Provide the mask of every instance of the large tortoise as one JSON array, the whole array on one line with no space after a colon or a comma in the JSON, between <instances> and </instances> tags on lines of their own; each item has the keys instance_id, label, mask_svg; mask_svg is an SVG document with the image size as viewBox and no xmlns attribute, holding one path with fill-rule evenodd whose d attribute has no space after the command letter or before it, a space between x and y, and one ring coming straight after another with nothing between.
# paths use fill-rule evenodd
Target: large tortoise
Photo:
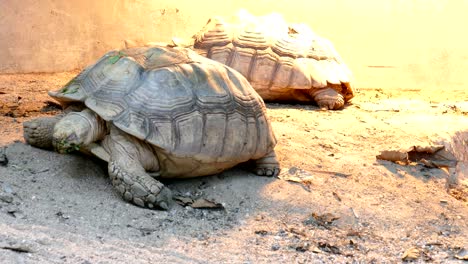
<instances>
[{"instance_id":1,"label":"large tortoise","mask_svg":"<svg viewBox=\"0 0 468 264\"><path fill-rule=\"evenodd\" d=\"M52 148L61 153L77 151L93 154L108 162L108 172L114 187L125 199L143 207L167 209L171 198L170 190L154 178L181 178L215 174L243 162L254 160L255 173L259 175L272 176L280 172L274 149L276 140L271 128L263 101L242 75L226 66L198 55L191 50L156 46L108 52L94 64L84 70L61 89L48 94L70 109L66 115L37 119L24 123L24 138L29 144L42 148Z\"/></svg>"},{"instance_id":2,"label":"large tortoise","mask_svg":"<svg viewBox=\"0 0 468 264\"><path fill-rule=\"evenodd\" d=\"M321 109L339 109L354 96L352 85L352 73L343 61L329 40L318 36L305 24L294 24L288 25L280 15L274 14L261 17L256 17L244 12L236 23L229 23L220 17L215 17L209 20L205 27L195 35L192 43L184 43L175 38L175 45L193 45L193 49L200 54L229 66L243 74L265 101L272 101L316 102Z\"/></svg>"}]
</instances>

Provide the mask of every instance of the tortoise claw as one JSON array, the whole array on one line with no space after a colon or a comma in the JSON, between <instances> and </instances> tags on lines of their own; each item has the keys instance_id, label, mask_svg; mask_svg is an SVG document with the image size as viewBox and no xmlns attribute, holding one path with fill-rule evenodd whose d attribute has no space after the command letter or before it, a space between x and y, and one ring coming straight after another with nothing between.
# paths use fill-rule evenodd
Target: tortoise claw
<instances>
[{"instance_id":1,"label":"tortoise claw","mask_svg":"<svg viewBox=\"0 0 468 264\"><path fill-rule=\"evenodd\" d=\"M169 208L168 204L165 202L161 202L159 205L160 208L164 210L168 210Z\"/></svg>"},{"instance_id":2,"label":"tortoise claw","mask_svg":"<svg viewBox=\"0 0 468 264\"><path fill-rule=\"evenodd\" d=\"M279 174L280 170L278 167L276 168L256 168L255 174L259 176L275 177Z\"/></svg>"},{"instance_id":3,"label":"tortoise claw","mask_svg":"<svg viewBox=\"0 0 468 264\"><path fill-rule=\"evenodd\" d=\"M278 163L275 152L273 151L269 153L264 157L255 161L256 165L255 171L254 171L256 175L261 176L274 177L278 175L280 171L279 163Z\"/></svg>"}]
</instances>

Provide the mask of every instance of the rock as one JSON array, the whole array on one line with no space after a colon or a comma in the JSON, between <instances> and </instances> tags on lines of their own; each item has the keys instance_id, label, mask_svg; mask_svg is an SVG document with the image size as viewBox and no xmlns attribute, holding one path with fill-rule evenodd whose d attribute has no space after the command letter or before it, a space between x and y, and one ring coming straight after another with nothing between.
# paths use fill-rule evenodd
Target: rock
<instances>
[{"instance_id":1,"label":"rock","mask_svg":"<svg viewBox=\"0 0 468 264\"><path fill-rule=\"evenodd\" d=\"M0 193L0 201L2 201L8 203L12 203L13 201L13 197L10 195L1 195Z\"/></svg>"},{"instance_id":2,"label":"rock","mask_svg":"<svg viewBox=\"0 0 468 264\"><path fill-rule=\"evenodd\" d=\"M14 192L12 188L9 184L5 183L4 182L1 186L1 187L0 191L4 192L8 194L14 194Z\"/></svg>"},{"instance_id":3,"label":"rock","mask_svg":"<svg viewBox=\"0 0 468 264\"><path fill-rule=\"evenodd\" d=\"M460 260L468 260L468 250L464 248L463 248L455 255L455 259L456 258Z\"/></svg>"},{"instance_id":4,"label":"rock","mask_svg":"<svg viewBox=\"0 0 468 264\"><path fill-rule=\"evenodd\" d=\"M8 159L6 155L6 148L4 147L2 148L0 148L0 166L7 166L8 162Z\"/></svg>"},{"instance_id":5,"label":"rock","mask_svg":"<svg viewBox=\"0 0 468 264\"><path fill-rule=\"evenodd\" d=\"M276 251L280 249L280 245L276 243L271 246L271 250Z\"/></svg>"}]
</instances>

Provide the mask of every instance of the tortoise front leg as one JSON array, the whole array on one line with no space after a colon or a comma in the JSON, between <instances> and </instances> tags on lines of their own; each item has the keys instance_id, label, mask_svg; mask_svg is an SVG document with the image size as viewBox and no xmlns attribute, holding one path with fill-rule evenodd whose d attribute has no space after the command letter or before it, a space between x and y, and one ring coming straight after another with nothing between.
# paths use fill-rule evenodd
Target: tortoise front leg
<instances>
[{"instance_id":1,"label":"tortoise front leg","mask_svg":"<svg viewBox=\"0 0 468 264\"><path fill-rule=\"evenodd\" d=\"M275 154L274 150L261 158L254 161L256 166L255 165L254 173L260 176L266 176L271 177L279 175L280 169L279 163Z\"/></svg>"},{"instance_id":2,"label":"tortoise front leg","mask_svg":"<svg viewBox=\"0 0 468 264\"><path fill-rule=\"evenodd\" d=\"M116 128L112 126L110 136L105 140L105 144L110 154L110 160L108 166L109 175L115 188L125 200L133 203L139 206L154 209L157 207L167 210L172 199L171 191L161 183L153 178L146 172L145 167L157 167L158 162L150 147L131 137L121 132Z\"/></svg>"},{"instance_id":3,"label":"tortoise front leg","mask_svg":"<svg viewBox=\"0 0 468 264\"><path fill-rule=\"evenodd\" d=\"M34 119L23 123L23 135L26 143L38 148L47 149L53 149L53 132L55 124L64 116L62 115L58 115L51 117L43 117Z\"/></svg>"},{"instance_id":4,"label":"tortoise front leg","mask_svg":"<svg viewBox=\"0 0 468 264\"><path fill-rule=\"evenodd\" d=\"M45 149L53 149L53 134L55 125L68 113L73 112L81 111L84 107L80 105L71 105L65 109L63 113L50 117L42 117L27 121L23 123L23 136L27 144L40 148Z\"/></svg>"}]
</instances>

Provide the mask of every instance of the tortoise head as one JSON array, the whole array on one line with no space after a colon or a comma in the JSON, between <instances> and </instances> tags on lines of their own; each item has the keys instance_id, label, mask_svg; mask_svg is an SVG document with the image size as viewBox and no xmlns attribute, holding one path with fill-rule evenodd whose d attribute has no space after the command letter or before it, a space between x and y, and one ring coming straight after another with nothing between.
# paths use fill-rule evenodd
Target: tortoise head
<instances>
[{"instance_id":1,"label":"tortoise head","mask_svg":"<svg viewBox=\"0 0 468 264\"><path fill-rule=\"evenodd\" d=\"M60 153L69 153L77 151L95 141L98 140L104 136L105 126L104 121L101 119L93 112L88 109L81 112L71 112L59 121L55 126L53 132L53 141L52 143L55 150Z\"/></svg>"}]
</instances>

